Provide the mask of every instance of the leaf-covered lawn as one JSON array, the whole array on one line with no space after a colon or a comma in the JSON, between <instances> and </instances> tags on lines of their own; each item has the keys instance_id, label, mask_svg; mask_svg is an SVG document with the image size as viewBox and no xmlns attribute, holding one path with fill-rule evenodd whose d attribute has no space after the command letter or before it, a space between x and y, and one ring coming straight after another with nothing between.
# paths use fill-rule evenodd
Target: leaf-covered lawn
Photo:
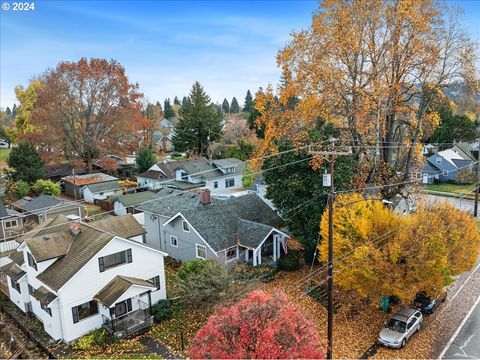
<instances>
[{"instance_id":1,"label":"leaf-covered lawn","mask_svg":"<svg viewBox=\"0 0 480 360\"><path fill-rule=\"evenodd\" d=\"M471 193L474 188L474 185L470 184L463 184L443 183L439 183L437 184L431 184L426 186L428 191L433 191L446 192L456 194L465 193L463 194Z\"/></svg>"}]
</instances>

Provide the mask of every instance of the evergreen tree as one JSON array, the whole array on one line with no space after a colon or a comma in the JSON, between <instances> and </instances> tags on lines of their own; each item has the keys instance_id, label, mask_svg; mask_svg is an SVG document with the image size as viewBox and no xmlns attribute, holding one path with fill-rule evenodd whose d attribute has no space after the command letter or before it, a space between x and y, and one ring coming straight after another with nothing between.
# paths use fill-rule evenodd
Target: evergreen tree
<instances>
[{"instance_id":1,"label":"evergreen tree","mask_svg":"<svg viewBox=\"0 0 480 360\"><path fill-rule=\"evenodd\" d=\"M17 114L17 108L16 104L14 104L12 110L11 117L13 120L16 116Z\"/></svg>"},{"instance_id":2,"label":"evergreen tree","mask_svg":"<svg viewBox=\"0 0 480 360\"><path fill-rule=\"evenodd\" d=\"M144 149L141 149L137 157L136 156L137 169L139 173L142 173L146 171L152 166L156 163L156 159L155 155L151 149L147 148L142 148Z\"/></svg>"},{"instance_id":3,"label":"evergreen tree","mask_svg":"<svg viewBox=\"0 0 480 360\"><path fill-rule=\"evenodd\" d=\"M163 114L163 110L161 105L159 101L158 102L157 100L156 105Z\"/></svg>"},{"instance_id":4,"label":"evergreen tree","mask_svg":"<svg viewBox=\"0 0 480 360\"><path fill-rule=\"evenodd\" d=\"M175 114L173 109L170 103L170 99L168 97L164 102L164 117L167 119L169 119L175 116Z\"/></svg>"},{"instance_id":5,"label":"evergreen tree","mask_svg":"<svg viewBox=\"0 0 480 360\"><path fill-rule=\"evenodd\" d=\"M222 109L224 113L230 113L230 106L227 99L225 97L222 104Z\"/></svg>"},{"instance_id":6,"label":"evergreen tree","mask_svg":"<svg viewBox=\"0 0 480 360\"><path fill-rule=\"evenodd\" d=\"M181 104L177 96L175 96L174 100L174 104L177 105L181 105Z\"/></svg>"},{"instance_id":7,"label":"evergreen tree","mask_svg":"<svg viewBox=\"0 0 480 360\"><path fill-rule=\"evenodd\" d=\"M231 113L236 113L240 112L240 108L237 99L234 97L233 96L231 103L230 109Z\"/></svg>"},{"instance_id":8,"label":"evergreen tree","mask_svg":"<svg viewBox=\"0 0 480 360\"><path fill-rule=\"evenodd\" d=\"M26 141L21 141L18 146L12 149L7 162L9 167L14 170L12 174L14 181L21 180L30 184L45 176L44 163L38 154L34 146Z\"/></svg>"},{"instance_id":9,"label":"evergreen tree","mask_svg":"<svg viewBox=\"0 0 480 360\"><path fill-rule=\"evenodd\" d=\"M182 105L181 103L182 107L186 106L186 105L188 101L188 99L185 95L182 100Z\"/></svg>"},{"instance_id":10,"label":"evergreen tree","mask_svg":"<svg viewBox=\"0 0 480 360\"><path fill-rule=\"evenodd\" d=\"M209 140L212 141L218 140L221 136L221 130L223 117L221 112L211 101L210 97L208 96L199 82L195 82L190 93L189 99L181 111L181 116L175 130L175 135L173 140L176 150L194 149L199 154L205 153Z\"/></svg>"},{"instance_id":11,"label":"evergreen tree","mask_svg":"<svg viewBox=\"0 0 480 360\"><path fill-rule=\"evenodd\" d=\"M247 95L246 93L245 101L243 109L244 112L252 113L253 109L254 109L253 98L251 93L250 90L247 90Z\"/></svg>"}]
</instances>

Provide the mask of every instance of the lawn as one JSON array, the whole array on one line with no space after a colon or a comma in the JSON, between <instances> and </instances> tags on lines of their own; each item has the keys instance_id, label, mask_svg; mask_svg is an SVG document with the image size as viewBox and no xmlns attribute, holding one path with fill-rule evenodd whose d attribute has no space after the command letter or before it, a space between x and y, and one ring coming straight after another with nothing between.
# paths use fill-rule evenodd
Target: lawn
<instances>
[{"instance_id":1,"label":"lawn","mask_svg":"<svg viewBox=\"0 0 480 360\"><path fill-rule=\"evenodd\" d=\"M435 184L427 185L426 187L428 191L434 194L443 193L449 193L456 197L463 193L466 198L473 198L474 194L473 189L474 191L474 184L465 184L443 183L439 183Z\"/></svg>"},{"instance_id":2,"label":"lawn","mask_svg":"<svg viewBox=\"0 0 480 360\"><path fill-rule=\"evenodd\" d=\"M11 151L11 149L5 148L1 148L0 151L0 163L6 163L8 159L9 155Z\"/></svg>"}]
</instances>

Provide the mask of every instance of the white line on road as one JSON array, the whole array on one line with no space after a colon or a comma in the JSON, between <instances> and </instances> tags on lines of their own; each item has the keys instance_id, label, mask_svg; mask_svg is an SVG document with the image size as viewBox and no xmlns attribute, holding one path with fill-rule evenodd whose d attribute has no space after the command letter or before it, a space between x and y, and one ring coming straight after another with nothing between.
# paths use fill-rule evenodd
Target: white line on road
<instances>
[{"instance_id":1,"label":"white line on road","mask_svg":"<svg viewBox=\"0 0 480 360\"><path fill-rule=\"evenodd\" d=\"M475 273L478 269L480 267L480 263L479 263L472 272L469 276L461 286L456 292L450 300L450 304L452 302L459 293L466 284Z\"/></svg>"},{"instance_id":2,"label":"white line on road","mask_svg":"<svg viewBox=\"0 0 480 360\"><path fill-rule=\"evenodd\" d=\"M479 295L467 314L449 341L438 358L438 360L441 360L455 339L469 318L475 308L480 302L480 295Z\"/></svg>"}]
</instances>

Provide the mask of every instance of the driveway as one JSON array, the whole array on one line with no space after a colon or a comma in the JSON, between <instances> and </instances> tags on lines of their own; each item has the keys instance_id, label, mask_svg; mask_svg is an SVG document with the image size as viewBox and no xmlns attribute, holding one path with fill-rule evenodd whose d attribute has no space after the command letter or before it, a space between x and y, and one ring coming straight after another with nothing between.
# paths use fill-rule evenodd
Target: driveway
<instances>
[{"instance_id":1,"label":"driveway","mask_svg":"<svg viewBox=\"0 0 480 360\"><path fill-rule=\"evenodd\" d=\"M480 359L480 294L476 302L447 345L441 355L441 359Z\"/></svg>"},{"instance_id":2,"label":"driveway","mask_svg":"<svg viewBox=\"0 0 480 360\"><path fill-rule=\"evenodd\" d=\"M469 214L473 214L474 202L473 200L465 199L461 199L457 198L434 195L427 194L425 197L426 201L430 203L443 202L447 202L451 204L459 209L471 213Z\"/></svg>"}]
</instances>

